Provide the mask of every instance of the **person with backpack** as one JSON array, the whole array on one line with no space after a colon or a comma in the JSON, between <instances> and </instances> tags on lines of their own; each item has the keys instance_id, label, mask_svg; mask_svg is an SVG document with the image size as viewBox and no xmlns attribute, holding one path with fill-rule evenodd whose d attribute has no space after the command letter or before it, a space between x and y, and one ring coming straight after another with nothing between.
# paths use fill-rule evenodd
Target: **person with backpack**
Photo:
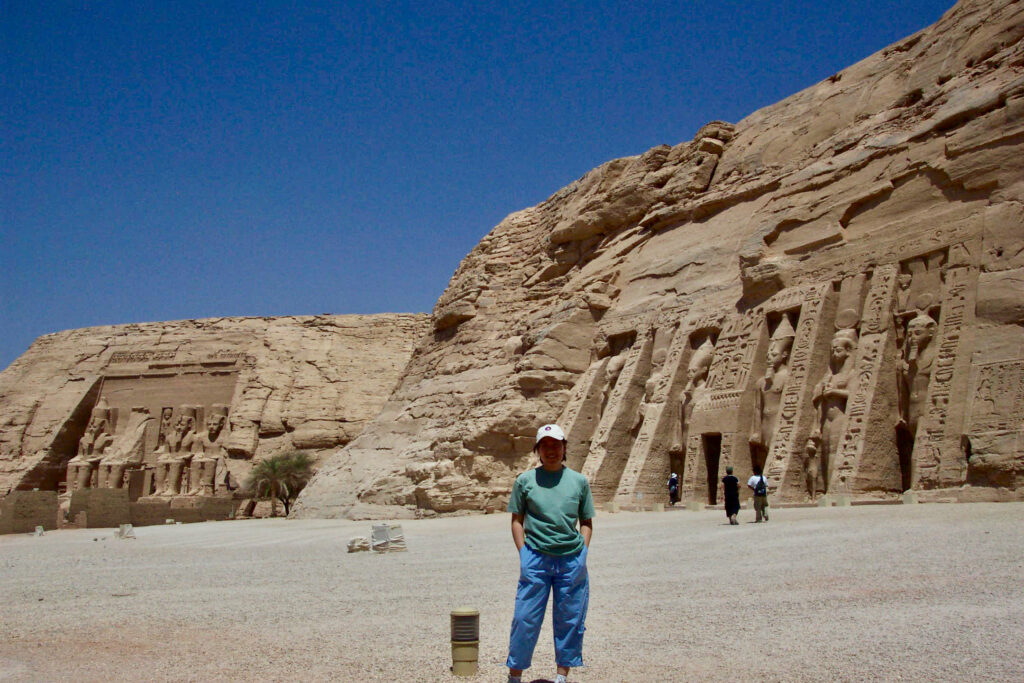
<instances>
[{"instance_id":1,"label":"person with backpack","mask_svg":"<svg viewBox=\"0 0 1024 683\"><path fill-rule=\"evenodd\" d=\"M753 503L756 515L755 523L766 522L769 520L768 511L767 488L767 480L763 475L761 466L755 464L753 467L753 474L748 481L748 487L754 492Z\"/></svg>"}]
</instances>

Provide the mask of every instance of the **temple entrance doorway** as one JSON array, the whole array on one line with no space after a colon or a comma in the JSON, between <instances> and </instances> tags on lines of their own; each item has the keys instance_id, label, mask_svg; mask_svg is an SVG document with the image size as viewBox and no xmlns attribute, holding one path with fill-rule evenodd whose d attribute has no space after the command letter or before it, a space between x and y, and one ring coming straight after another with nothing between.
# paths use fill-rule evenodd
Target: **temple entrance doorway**
<instances>
[{"instance_id":1,"label":"temple entrance doorway","mask_svg":"<svg viewBox=\"0 0 1024 683\"><path fill-rule=\"evenodd\" d=\"M912 463L912 455L915 441L914 437L906 427L900 426L896 430L896 434L898 455L901 478L902 491L907 491L911 489L913 484Z\"/></svg>"},{"instance_id":2,"label":"temple entrance doorway","mask_svg":"<svg viewBox=\"0 0 1024 683\"><path fill-rule=\"evenodd\" d=\"M721 434L703 434L702 437L704 454L706 463L708 498L708 504L713 505L717 505L718 479L722 437Z\"/></svg>"}]
</instances>

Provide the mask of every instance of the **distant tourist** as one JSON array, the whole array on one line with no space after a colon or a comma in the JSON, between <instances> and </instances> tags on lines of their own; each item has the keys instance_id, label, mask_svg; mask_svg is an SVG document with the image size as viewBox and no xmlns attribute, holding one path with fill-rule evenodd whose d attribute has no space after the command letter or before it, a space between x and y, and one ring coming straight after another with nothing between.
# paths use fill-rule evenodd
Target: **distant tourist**
<instances>
[{"instance_id":1,"label":"distant tourist","mask_svg":"<svg viewBox=\"0 0 1024 683\"><path fill-rule=\"evenodd\" d=\"M733 467L729 465L726 469L727 475L722 479L725 509L727 517L731 525L738 525L737 516L740 507L738 482L738 478L733 475Z\"/></svg>"},{"instance_id":2,"label":"distant tourist","mask_svg":"<svg viewBox=\"0 0 1024 683\"><path fill-rule=\"evenodd\" d=\"M753 471L754 473L748 481L748 486L754 493L753 503L756 515L755 522L768 521L767 479L763 476L761 466L754 464Z\"/></svg>"},{"instance_id":3,"label":"distant tourist","mask_svg":"<svg viewBox=\"0 0 1024 683\"><path fill-rule=\"evenodd\" d=\"M565 683L571 667L582 667L582 648L589 594L589 581L586 563L595 512L588 480L582 474L565 467L566 441L564 433L559 426L549 423L538 430L533 451L539 454L541 465L519 475L513 487L508 507L512 515L511 528L514 543L519 553L520 572L507 661L509 683L521 683L522 672L531 666L532 657L546 609L549 593L554 594L552 614L557 675L554 683Z\"/></svg>"},{"instance_id":4,"label":"distant tourist","mask_svg":"<svg viewBox=\"0 0 1024 683\"><path fill-rule=\"evenodd\" d=\"M679 479L677 473L672 473L667 483L670 502L670 505L673 505L679 501Z\"/></svg>"}]
</instances>

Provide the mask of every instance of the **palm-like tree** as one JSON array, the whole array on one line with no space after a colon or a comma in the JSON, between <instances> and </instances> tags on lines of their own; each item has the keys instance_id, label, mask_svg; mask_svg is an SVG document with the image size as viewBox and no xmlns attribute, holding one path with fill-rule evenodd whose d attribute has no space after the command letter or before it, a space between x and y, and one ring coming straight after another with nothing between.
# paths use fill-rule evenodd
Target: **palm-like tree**
<instances>
[{"instance_id":1,"label":"palm-like tree","mask_svg":"<svg viewBox=\"0 0 1024 683\"><path fill-rule=\"evenodd\" d=\"M280 501L284 507L285 517L289 514L292 503L313 475L313 459L303 451L289 451L260 460L253 468L246 482L246 490L256 499L271 499L271 515L276 517L276 502Z\"/></svg>"}]
</instances>

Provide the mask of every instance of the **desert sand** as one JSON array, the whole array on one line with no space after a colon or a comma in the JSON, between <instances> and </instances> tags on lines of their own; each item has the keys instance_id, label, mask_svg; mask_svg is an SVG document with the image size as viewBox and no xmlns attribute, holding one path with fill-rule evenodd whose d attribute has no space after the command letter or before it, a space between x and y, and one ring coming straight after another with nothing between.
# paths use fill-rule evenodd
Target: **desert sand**
<instances>
[{"instance_id":1,"label":"desert sand","mask_svg":"<svg viewBox=\"0 0 1024 683\"><path fill-rule=\"evenodd\" d=\"M137 528L135 539L117 540L112 529L68 530L0 538L0 681L199 680L501 681L518 569L505 514L403 521L408 553L346 553L348 538L369 534L370 522L271 519ZM589 562L592 588L584 667L571 672L571 681L1020 680L1020 654L1024 641L1024 503L775 509L768 524L752 524L752 510L741 511L741 526L731 528L720 511L599 514ZM480 674L459 679L450 673L449 610L465 603L481 612ZM555 677L549 615L527 681Z\"/></svg>"}]
</instances>

